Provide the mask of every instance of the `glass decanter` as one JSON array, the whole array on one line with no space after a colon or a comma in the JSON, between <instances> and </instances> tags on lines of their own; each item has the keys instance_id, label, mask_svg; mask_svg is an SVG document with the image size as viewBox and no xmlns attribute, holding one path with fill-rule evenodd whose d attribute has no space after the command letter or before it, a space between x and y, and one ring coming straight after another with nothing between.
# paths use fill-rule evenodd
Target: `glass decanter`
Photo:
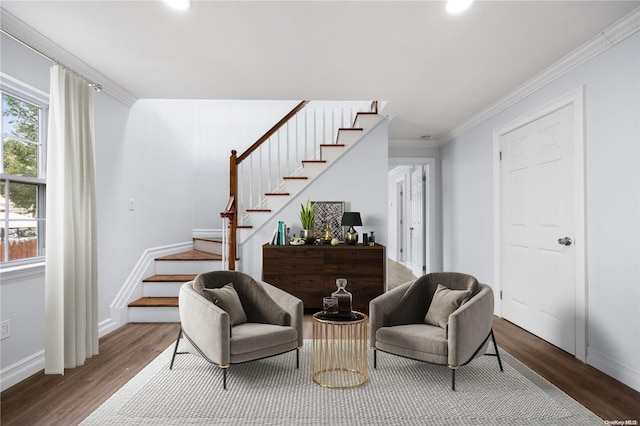
<instances>
[{"instance_id":1,"label":"glass decanter","mask_svg":"<svg viewBox=\"0 0 640 426\"><path fill-rule=\"evenodd\" d=\"M338 315L343 316L351 316L352 312L352 294L346 290L347 280L343 278L336 279L337 290L330 295L338 300Z\"/></svg>"}]
</instances>

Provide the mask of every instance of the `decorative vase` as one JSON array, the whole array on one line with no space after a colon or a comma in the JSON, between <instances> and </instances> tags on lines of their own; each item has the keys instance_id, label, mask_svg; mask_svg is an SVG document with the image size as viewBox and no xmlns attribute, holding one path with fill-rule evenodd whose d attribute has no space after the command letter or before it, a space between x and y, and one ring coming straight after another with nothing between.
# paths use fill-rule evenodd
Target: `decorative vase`
<instances>
[{"instance_id":1,"label":"decorative vase","mask_svg":"<svg viewBox=\"0 0 640 426\"><path fill-rule=\"evenodd\" d=\"M329 226L329 224L330 223L326 222L324 234L323 233L323 238L324 244L330 244L332 239L333 239Z\"/></svg>"},{"instance_id":2,"label":"decorative vase","mask_svg":"<svg viewBox=\"0 0 640 426\"><path fill-rule=\"evenodd\" d=\"M352 314L352 294L346 290L347 280L343 278L336 279L337 290L330 295L338 300L338 315L350 317Z\"/></svg>"},{"instance_id":3,"label":"decorative vase","mask_svg":"<svg viewBox=\"0 0 640 426\"><path fill-rule=\"evenodd\" d=\"M316 236L316 234L315 230L308 230L304 229L302 230L301 231L301 237L305 240L307 244L313 244L315 240Z\"/></svg>"},{"instance_id":4,"label":"decorative vase","mask_svg":"<svg viewBox=\"0 0 640 426\"><path fill-rule=\"evenodd\" d=\"M370 231L369 241L368 239L369 246L374 246L375 244L375 238L374 231Z\"/></svg>"}]
</instances>

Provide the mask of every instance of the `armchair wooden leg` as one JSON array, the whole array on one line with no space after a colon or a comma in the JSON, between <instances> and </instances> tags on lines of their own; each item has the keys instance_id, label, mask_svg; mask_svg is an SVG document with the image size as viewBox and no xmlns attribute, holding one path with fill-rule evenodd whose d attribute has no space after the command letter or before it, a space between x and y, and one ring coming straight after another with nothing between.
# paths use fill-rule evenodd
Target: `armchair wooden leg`
<instances>
[{"instance_id":1,"label":"armchair wooden leg","mask_svg":"<svg viewBox=\"0 0 640 426\"><path fill-rule=\"evenodd\" d=\"M296 349L296 368L299 369L299 363L300 351L300 347L299 347L297 348Z\"/></svg>"},{"instance_id":2,"label":"armchair wooden leg","mask_svg":"<svg viewBox=\"0 0 640 426\"><path fill-rule=\"evenodd\" d=\"M227 365L220 365L221 370L222 368L223 374L223 389L226 390L227 390L227 370L229 367L228 363Z\"/></svg>"},{"instance_id":3,"label":"armchair wooden leg","mask_svg":"<svg viewBox=\"0 0 640 426\"><path fill-rule=\"evenodd\" d=\"M455 391L455 380L456 374L455 374L458 367L449 365L450 366L448 366L452 373L452 391Z\"/></svg>"},{"instance_id":4,"label":"armchair wooden leg","mask_svg":"<svg viewBox=\"0 0 640 426\"><path fill-rule=\"evenodd\" d=\"M373 348L371 349L373 349L374 359L374 369L378 368L377 367L377 352L375 347Z\"/></svg>"},{"instance_id":5,"label":"armchair wooden leg","mask_svg":"<svg viewBox=\"0 0 640 426\"><path fill-rule=\"evenodd\" d=\"M172 369L174 363L175 357L178 352L177 353L179 343L182 333L182 329L181 327L176 341L176 342L170 365L170 369Z\"/></svg>"},{"instance_id":6,"label":"armchair wooden leg","mask_svg":"<svg viewBox=\"0 0 640 426\"><path fill-rule=\"evenodd\" d=\"M494 346L495 352L495 356L497 357L499 364L500 370L504 372L500 357L498 347L496 341L495 336L492 329L491 328L491 332L490 332Z\"/></svg>"}]
</instances>

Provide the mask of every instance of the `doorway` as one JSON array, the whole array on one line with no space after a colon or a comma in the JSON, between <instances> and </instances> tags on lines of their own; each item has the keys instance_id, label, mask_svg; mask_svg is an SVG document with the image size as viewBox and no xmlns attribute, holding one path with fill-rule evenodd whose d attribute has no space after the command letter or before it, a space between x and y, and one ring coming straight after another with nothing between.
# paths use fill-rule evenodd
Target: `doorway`
<instances>
[{"instance_id":1,"label":"doorway","mask_svg":"<svg viewBox=\"0 0 640 426\"><path fill-rule=\"evenodd\" d=\"M585 297L584 154L582 88L512 122L494 132L494 150L496 154L494 174L495 261L496 293L498 297L499 315L583 360L586 355Z\"/></svg>"},{"instance_id":2,"label":"doorway","mask_svg":"<svg viewBox=\"0 0 640 426\"><path fill-rule=\"evenodd\" d=\"M398 262L410 269L414 275L418 277L430 272L441 270L441 258L437 249L438 239L437 227L436 190L436 158L400 158L390 157L389 162L390 169L388 181L389 195L389 228L388 255L391 260ZM402 196L398 193L402 189ZM402 202L402 206L397 205Z\"/></svg>"}]
</instances>

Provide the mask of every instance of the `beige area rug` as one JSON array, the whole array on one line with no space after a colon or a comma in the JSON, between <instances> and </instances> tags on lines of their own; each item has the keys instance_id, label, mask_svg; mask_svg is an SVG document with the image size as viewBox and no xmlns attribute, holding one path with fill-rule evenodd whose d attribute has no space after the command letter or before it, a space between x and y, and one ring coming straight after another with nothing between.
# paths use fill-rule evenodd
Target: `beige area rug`
<instances>
[{"instance_id":1,"label":"beige area rug","mask_svg":"<svg viewBox=\"0 0 640 426\"><path fill-rule=\"evenodd\" d=\"M253 362L231 366L228 372L228 390L222 390L222 374L219 368L208 363L196 355L177 355L173 371L168 368L173 349L172 345L86 419L82 425L322 425L571 425L602 425L601 419L507 354L501 350L504 372L500 372L496 357L484 356L459 369L456 378L456 392L450 390L450 372L447 367L427 364L378 352L378 368L374 370L372 364L373 354L369 350L369 381L361 387L343 390L326 389L311 380L311 342L306 340L300 359L300 369L295 369L295 352Z\"/></svg>"}]
</instances>

